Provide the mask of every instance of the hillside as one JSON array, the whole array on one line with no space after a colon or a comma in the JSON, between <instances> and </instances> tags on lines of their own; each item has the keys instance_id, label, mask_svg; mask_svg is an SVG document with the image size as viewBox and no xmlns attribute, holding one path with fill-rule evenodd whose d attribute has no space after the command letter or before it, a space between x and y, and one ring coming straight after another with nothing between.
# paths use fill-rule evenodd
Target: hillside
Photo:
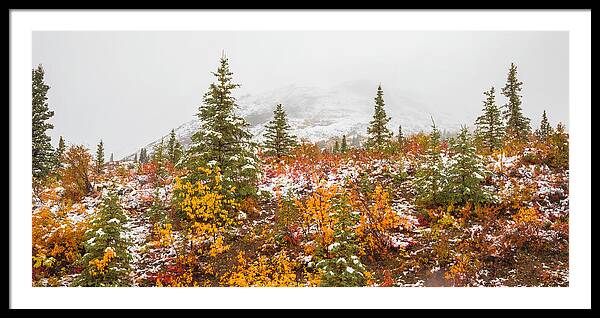
<instances>
[{"instance_id":1,"label":"hillside","mask_svg":"<svg viewBox=\"0 0 600 318\"><path fill-rule=\"evenodd\" d=\"M366 132L367 127L372 117L375 89L376 84L368 81L349 81L327 89L315 87L291 85L256 94L248 94L237 97L238 113L247 120L256 141L261 142L265 124L271 119L275 105L282 103L288 115L293 134L301 139L305 139L311 142L320 142L346 134L351 141L353 137L356 143ZM403 131L407 133L420 131L429 132L431 125L432 115L438 126L448 130L456 130L461 123L452 114L442 111L430 111L428 107L390 88L385 95L387 113L391 117L389 128L396 133L399 124L403 126ZM174 129L177 137L186 148L190 144L192 134L199 129L199 118L194 118ZM137 151L144 146L150 153L154 146L163 138L167 141L167 135L156 137L154 142L147 144L131 151ZM133 158L133 153L123 159L128 160Z\"/></svg>"}]
</instances>

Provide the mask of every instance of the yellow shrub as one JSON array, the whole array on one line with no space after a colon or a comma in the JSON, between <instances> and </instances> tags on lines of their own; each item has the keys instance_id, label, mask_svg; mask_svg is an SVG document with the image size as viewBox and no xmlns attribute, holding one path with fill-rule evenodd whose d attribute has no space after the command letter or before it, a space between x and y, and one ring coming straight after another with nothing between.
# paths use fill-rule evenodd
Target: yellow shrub
<instances>
[{"instance_id":1,"label":"yellow shrub","mask_svg":"<svg viewBox=\"0 0 600 318\"><path fill-rule=\"evenodd\" d=\"M299 200L295 200L295 203L301 212L303 219L303 226L306 233L310 233L309 229L312 227L316 227L315 236L315 240L318 245L322 247L325 247L334 242L333 241L335 219L332 216L334 203L333 198L339 194L338 186L325 187L321 185L303 202Z\"/></svg>"},{"instance_id":2,"label":"yellow shrub","mask_svg":"<svg viewBox=\"0 0 600 318\"><path fill-rule=\"evenodd\" d=\"M221 284L228 286L251 287L279 287L283 286L292 287L299 286L296 280L296 275L295 271L298 266L297 262L289 259L285 251L277 255L270 258L264 256L260 256L252 262L245 257L243 252L238 253L238 263L232 272L225 274L221 279Z\"/></svg>"},{"instance_id":3,"label":"yellow shrub","mask_svg":"<svg viewBox=\"0 0 600 318\"><path fill-rule=\"evenodd\" d=\"M93 265L90 268L90 272L92 276L101 275L102 275L106 274L106 270L108 265L113 258L115 257L115 253L113 249L111 247L107 247L104 252L102 259L94 259L89 261L89 265Z\"/></svg>"},{"instance_id":4,"label":"yellow shrub","mask_svg":"<svg viewBox=\"0 0 600 318\"><path fill-rule=\"evenodd\" d=\"M513 215L513 220L518 224L527 224L538 225L542 223L538 212L536 209L532 207L528 208L521 207L517 213Z\"/></svg>"},{"instance_id":5,"label":"yellow shrub","mask_svg":"<svg viewBox=\"0 0 600 318\"><path fill-rule=\"evenodd\" d=\"M163 224L165 225L154 224L153 230L154 234L157 239L155 245L157 246L164 247L168 247L172 245L174 240L173 237L172 228L172 224Z\"/></svg>"},{"instance_id":6,"label":"yellow shrub","mask_svg":"<svg viewBox=\"0 0 600 318\"><path fill-rule=\"evenodd\" d=\"M230 227L236 224L235 217L238 212L239 204L233 199L229 199L234 197L235 188L225 189L222 183L222 176L218 167L213 170L204 168L198 168L198 170L206 174L207 178L211 178L214 182L206 183L199 181L194 183L188 182L182 183L180 179L176 178L174 190L178 195L179 202L178 205L181 210L185 212L191 224L187 232L191 241L197 244L197 252L202 253L208 251L212 257L225 252L229 247L224 242L224 232ZM207 241L210 242L209 246L205 246Z\"/></svg>"}]
</instances>

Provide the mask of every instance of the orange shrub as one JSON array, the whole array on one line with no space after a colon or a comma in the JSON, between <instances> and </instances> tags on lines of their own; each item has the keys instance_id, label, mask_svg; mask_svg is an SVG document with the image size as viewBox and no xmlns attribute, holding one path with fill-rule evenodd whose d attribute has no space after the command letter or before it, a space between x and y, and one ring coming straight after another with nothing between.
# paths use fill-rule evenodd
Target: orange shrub
<instances>
[{"instance_id":1,"label":"orange shrub","mask_svg":"<svg viewBox=\"0 0 600 318\"><path fill-rule=\"evenodd\" d=\"M531 202L536 191L536 187L535 183L527 184L520 184L516 178L512 178L508 181L511 183L511 190L506 193L501 193L501 201L504 206L510 209L518 210L523 207L523 204L527 202Z\"/></svg>"},{"instance_id":2,"label":"orange shrub","mask_svg":"<svg viewBox=\"0 0 600 318\"><path fill-rule=\"evenodd\" d=\"M366 198L357 194L354 195L353 203L356 209L360 211L360 220L356 232L363 251L368 252L370 256L385 256L390 249L391 243L389 236L390 231L397 230L403 226L409 226L408 220L401 217L394 211L392 210L390 197L388 192L383 189L380 185L377 185L373 193Z\"/></svg>"},{"instance_id":3,"label":"orange shrub","mask_svg":"<svg viewBox=\"0 0 600 318\"><path fill-rule=\"evenodd\" d=\"M510 237L512 244L516 245L517 248L522 248L534 250L535 249L541 248L540 243L542 243L539 236L541 228L543 224L540 213L533 207L525 208L527 207L522 207L512 217L515 223L515 230Z\"/></svg>"},{"instance_id":4,"label":"orange shrub","mask_svg":"<svg viewBox=\"0 0 600 318\"><path fill-rule=\"evenodd\" d=\"M243 200L242 200L239 206L240 211L250 214L256 214L259 208L258 203L256 199L252 197L247 197Z\"/></svg>"},{"instance_id":5,"label":"orange shrub","mask_svg":"<svg viewBox=\"0 0 600 318\"><path fill-rule=\"evenodd\" d=\"M476 272L480 267L481 263L477 257L474 253L457 253L455 256L455 263L445 272L444 277L449 282L454 286L467 286L476 276Z\"/></svg>"},{"instance_id":6,"label":"orange shrub","mask_svg":"<svg viewBox=\"0 0 600 318\"><path fill-rule=\"evenodd\" d=\"M92 158L87 149L83 146L77 145L79 146L71 146L62 157L63 161L63 166L60 170L59 173L62 184L65 189L65 196L73 201L79 201L84 196L92 191L92 186L89 180L89 174L92 169L91 164Z\"/></svg>"},{"instance_id":7,"label":"orange shrub","mask_svg":"<svg viewBox=\"0 0 600 318\"><path fill-rule=\"evenodd\" d=\"M47 276L56 274L63 268L67 268L80 258L86 230L90 228L88 221L74 222L67 216L67 212L74 214L81 214L85 213L81 204L77 209L72 206L55 205L57 211L53 212L48 206L42 206L34 211L32 217L32 243L33 271L34 276Z\"/></svg>"},{"instance_id":8,"label":"orange shrub","mask_svg":"<svg viewBox=\"0 0 600 318\"><path fill-rule=\"evenodd\" d=\"M312 234L316 243L317 247L324 248L333 242L334 226L335 221L332 217L333 209L334 205L333 198L338 195L339 191L337 186L325 187L321 181L321 185L310 195L303 202L296 199L295 204L301 212L303 218L302 222L306 238Z\"/></svg>"}]
</instances>

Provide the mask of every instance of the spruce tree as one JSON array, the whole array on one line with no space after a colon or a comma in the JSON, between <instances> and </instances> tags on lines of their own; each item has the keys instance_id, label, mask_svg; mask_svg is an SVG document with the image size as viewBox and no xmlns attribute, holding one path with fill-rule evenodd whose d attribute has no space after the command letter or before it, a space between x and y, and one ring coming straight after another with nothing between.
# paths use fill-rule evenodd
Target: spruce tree
<instances>
[{"instance_id":1,"label":"spruce tree","mask_svg":"<svg viewBox=\"0 0 600 318\"><path fill-rule=\"evenodd\" d=\"M384 109L383 91L380 84L377 90L377 94L375 98L375 106L373 118L367 130L368 135L368 139L366 144L367 148L374 149L382 149L386 144L392 136L392 132L386 127L391 118L387 117L386 113Z\"/></svg>"},{"instance_id":2,"label":"spruce tree","mask_svg":"<svg viewBox=\"0 0 600 318\"><path fill-rule=\"evenodd\" d=\"M59 137L59 142L58 146L56 150L56 159L57 167L61 167L60 166L61 159L64 154L66 150L66 146L64 140L62 136Z\"/></svg>"},{"instance_id":3,"label":"spruce tree","mask_svg":"<svg viewBox=\"0 0 600 318\"><path fill-rule=\"evenodd\" d=\"M291 149L296 146L296 137L290 134L290 126L288 122L286 113L281 104L278 104L275 109L273 118L266 126L266 130L265 134L266 140L264 145L267 150L265 154L279 158L285 155L288 155Z\"/></svg>"},{"instance_id":4,"label":"spruce tree","mask_svg":"<svg viewBox=\"0 0 600 318\"><path fill-rule=\"evenodd\" d=\"M156 163L163 163L161 162L165 159L164 150L164 142L162 138L161 141L158 143L154 145L151 160Z\"/></svg>"},{"instance_id":5,"label":"spruce tree","mask_svg":"<svg viewBox=\"0 0 600 318\"><path fill-rule=\"evenodd\" d=\"M176 162L176 157L175 153L176 149L175 150L177 141L178 143L174 129L172 129L170 133L169 138L167 145L167 154L168 160L173 164L177 163Z\"/></svg>"},{"instance_id":6,"label":"spruce tree","mask_svg":"<svg viewBox=\"0 0 600 318\"><path fill-rule=\"evenodd\" d=\"M399 125L397 138L397 142L402 146L404 141L404 137L402 131L402 127L403 126Z\"/></svg>"},{"instance_id":7,"label":"spruce tree","mask_svg":"<svg viewBox=\"0 0 600 318\"><path fill-rule=\"evenodd\" d=\"M97 147L95 162L96 169L96 173L99 174L102 172L102 169L105 161L104 156L104 147L103 142L101 139L100 142Z\"/></svg>"},{"instance_id":8,"label":"spruce tree","mask_svg":"<svg viewBox=\"0 0 600 318\"><path fill-rule=\"evenodd\" d=\"M114 162L114 155L115 154L111 153L110 158L110 162Z\"/></svg>"},{"instance_id":9,"label":"spruce tree","mask_svg":"<svg viewBox=\"0 0 600 318\"><path fill-rule=\"evenodd\" d=\"M139 161L142 165L143 164L147 162L147 153L145 148L141 148L140 153Z\"/></svg>"},{"instance_id":10,"label":"spruce tree","mask_svg":"<svg viewBox=\"0 0 600 318\"><path fill-rule=\"evenodd\" d=\"M553 135L554 131L547 118L546 112L544 109L542 116L541 122L540 123L540 127L536 132L536 134L540 141L544 142L546 141Z\"/></svg>"},{"instance_id":11,"label":"spruce tree","mask_svg":"<svg viewBox=\"0 0 600 318\"><path fill-rule=\"evenodd\" d=\"M334 212L332 216L335 221L333 226L334 232L334 242L328 246L327 250L328 256L315 265L323 271L320 286L327 287L337 287L366 286L366 279L365 275L366 269L358 257L359 251L356 236L355 229L359 220L359 216L352 212L352 207L348 204L346 196L341 198L335 198L333 208Z\"/></svg>"},{"instance_id":12,"label":"spruce tree","mask_svg":"<svg viewBox=\"0 0 600 318\"><path fill-rule=\"evenodd\" d=\"M443 176L444 168L441 152L440 141L441 136L432 117L432 131L429 136L428 147L425 154L421 160L416 172L415 181L416 200L417 204L424 206L431 206L443 203L447 200L444 191L446 180Z\"/></svg>"},{"instance_id":13,"label":"spruce tree","mask_svg":"<svg viewBox=\"0 0 600 318\"><path fill-rule=\"evenodd\" d=\"M337 140L336 139L334 145L333 149L333 153L336 154L340 152L340 149L339 144Z\"/></svg>"},{"instance_id":14,"label":"spruce tree","mask_svg":"<svg viewBox=\"0 0 600 318\"><path fill-rule=\"evenodd\" d=\"M137 151L134 155L134 163L137 163L138 161L138 156Z\"/></svg>"},{"instance_id":15,"label":"spruce tree","mask_svg":"<svg viewBox=\"0 0 600 318\"><path fill-rule=\"evenodd\" d=\"M153 201L152 206L149 208L147 213L149 221L155 224L163 224L167 222L167 213L164 200L161 199L160 195L159 188L156 188L154 192Z\"/></svg>"},{"instance_id":16,"label":"spruce tree","mask_svg":"<svg viewBox=\"0 0 600 318\"><path fill-rule=\"evenodd\" d=\"M174 164L178 164L181 159L184 155L185 154L185 150L181 143L177 140L175 144L173 155L173 162Z\"/></svg>"},{"instance_id":17,"label":"spruce tree","mask_svg":"<svg viewBox=\"0 0 600 318\"><path fill-rule=\"evenodd\" d=\"M447 182L445 191L449 196L450 201L455 203L464 204L468 202L475 203L489 202L490 194L483 190L482 184L485 178L489 173L484 167L482 158L477 155L467 128L463 126L459 135L455 138L451 140L451 149L453 156L448 165L446 174Z\"/></svg>"},{"instance_id":18,"label":"spruce tree","mask_svg":"<svg viewBox=\"0 0 600 318\"><path fill-rule=\"evenodd\" d=\"M40 180L45 178L56 164L55 152L50 142L51 138L47 135L46 131L55 127L47 121L54 116L54 112L50 110L47 101L47 93L50 87L44 82L44 68L40 65L32 71L32 173L34 178Z\"/></svg>"},{"instance_id":19,"label":"spruce tree","mask_svg":"<svg viewBox=\"0 0 600 318\"><path fill-rule=\"evenodd\" d=\"M200 129L192 137L192 146L188 154L190 171L197 171L197 167L204 166L218 166L221 170L225 184L235 186L239 198L256 195L258 174L257 159L255 152L256 145L251 141L252 136L248 129L249 125L246 120L236 114L236 104L235 99L232 95L232 91L241 85L232 82L232 73L229 69L228 59L223 55L220 60L220 64L217 71L212 74L216 77L216 83L210 84L208 92L204 96L203 103L199 108ZM191 174L191 180L202 178L203 175Z\"/></svg>"},{"instance_id":20,"label":"spruce tree","mask_svg":"<svg viewBox=\"0 0 600 318\"><path fill-rule=\"evenodd\" d=\"M553 158L551 163L553 167L557 168L568 169L569 167L569 136L565 129L564 125L562 123L558 123L555 131L552 135L551 141L552 143L552 156Z\"/></svg>"},{"instance_id":21,"label":"spruce tree","mask_svg":"<svg viewBox=\"0 0 600 318\"><path fill-rule=\"evenodd\" d=\"M85 247L86 252L78 263L83 266L82 272L73 282L73 286L129 286L128 273L130 269L129 262L131 258L127 250L128 242L123 236L125 231L124 224L128 220L119 204L118 198L115 193L111 191L104 199L103 202L92 223L91 231L87 232Z\"/></svg>"},{"instance_id":22,"label":"spruce tree","mask_svg":"<svg viewBox=\"0 0 600 318\"><path fill-rule=\"evenodd\" d=\"M436 150L441 150L439 149L441 142L441 134L435 123L435 122L432 116L431 121L432 119L432 131L430 135L430 148L435 151Z\"/></svg>"},{"instance_id":23,"label":"spruce tree","mask_svg":"<svg viewBox=\"0 0 600 318\"><path fill-rule=\"evenodd\" d=\"M493 85L489 91L483 92L487 99L484 101L483 114L477 118L475 123L476 127L476 137L478 142L486 149L490 152L497 149L501 149L503 144L504 129L500 110L495 103L495 91Z\"/></svg>"},{"instance_id":24,"label":"spruce tree","mask_svg":"<svg viewBox=\"0 0 600 318\"><path fill-rule=\"evenodd\" d=\"M342 153L346 153L348 151L348 147L346 139L346 135L344 134L342 137L341 145L340 148L340 152Z\"/></svg>"},{"instance_id":25,"label":"spruce tree","mask_svg":"<svg viewBox=\"0 0 600 318\"><path fill-rule=\"evenodd\" d=\"M154 147L151 160L156 166L156 172L157 176L161 177L161 178L166 176L167 172L165 168L165 161L169 159L165 157L165 147L163 139L161 139L160 143L157 143Z\"/></svg>"},{"instance_id":26,"label":"spruce tree","mask_svg":"<svg viewBox=\"0 0 600 318\"><path fill-rule=\"evenodd\" d=\"M527 141L531 132L530 120L523 115L521 105L521 97L520 93L522 89L521 87L523 83L517 79L517 66L512 62L507 78L506 86L502 88L502 93L508 100L506 105L505 103L504 117L506 121L506 136L511 140L523 143Z\"/></svg>"}]
</instances>

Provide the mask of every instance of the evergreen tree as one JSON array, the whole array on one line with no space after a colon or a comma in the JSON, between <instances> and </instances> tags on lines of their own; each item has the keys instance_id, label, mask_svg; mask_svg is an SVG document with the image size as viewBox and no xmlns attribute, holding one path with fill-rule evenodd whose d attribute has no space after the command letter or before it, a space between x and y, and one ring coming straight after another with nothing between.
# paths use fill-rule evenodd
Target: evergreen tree
<instances>
[{"instance_id":1,"label":"evergreen tree","mask_svg":"<svg viewBox=\"0 0 600 318\"><path fill-rule=\"evenodd\" d=\"M138 161L138 156L137 151L134 155L134 163L137 163Z\"/></svg>"},{"instance_id":2,"label":"evergreen tree","mask_svg":"<svg viewBox=\"0 0 600 318\"><path fill-rule=\"evenodd\" d=\"M504 129L500 110L495 103L495 91L493 85L489 91L483 92L487 99L484 101L483 114L476 119L476 138L482 146L490 152L496 149L502 148L503 143Z\"/></svg>"},{"instance_id":3,"label":"evergreen tree","mask_svg":"<svg viewBox=\"0 0 600 318\"><path fill-rule=\"evenodd\" d=\"M40 64L36 69L32 69L32 173L34 178L40 180L45 178L55 166L56 162L55 152L50 143L51 139L46 132L48 129L52 129L55 127L47 121L54 116L54 112L50 110L47 101L47 93L50 87L44 82L44 70Z\"/></svg>"},{"instance_id":4,"label":"evergreen tree","mask_svg":"<svg viewBox=\"0 0 600 318\"><path fill-rule=\"evenodd\" d=\"M178 164L185 153L185 150L181 143L177 140L175 144L173 155L173 162L174 164Z\"/></svg>"},{"instance_id":5,"label":"evergreen tree","mask_svg":"<svg viewBox=\"0 0 600 318\"><path fill-rule=\"evenodd\" d=\"M165 158L164 149L164 142L162 138L161 141L155 145L154 145L153 149L152 156L151 160L157 163L161 163Z\"/></svg>"},{"instance_id":6,"label":"evergreen tree","mask_svg":"<svg viewBox=\"0 0 600 318\"><path fill-rule=\"evenodd\" d=\"M165 205L164 200L161 199L160 195L159 188L155 188L152 206L148 210L148 219L153 223L164 224L167 220L167 213Z\"/></svg>"},{"instance_id":7,"label":"evergreen tree","mask_svg":"<svg viewBox=\"0 0 600 318\"><path fill-rule=\"evenodd\" d=\"M402 127L403 126L399 125L398 132L397 140L400 145L401 146L402 146L404 141L404 137L402 131Z\"/></svg>"},{"instance_id":8,"label":"evergreen tree","mask_svg":"<svg viewBox=\"0 0 600 318\"><path fill-rule=\"evenodd\" d=\"M336 154L340 152L340 149L339 144L337 140L336 139L334 145L333 149L333 153Z\"/></svg>"},{"instance_id":9,"label":"evergreen tree","mask_svg":"<svg viewBox=\"0 0 600 318\"><path fill-rule=\"evenodd\" d=\"M346 153L348 151L348 147L346 139L346 135L344 134L342 137L341 145L340 148L340 152L342 153Z\"/></svg>"},{"instance_id":10,"label":"evergreen tree","mask_svg":"<svg viewBox=\"0 0 600 318\"><path fill-rule=\"evenodd\" d=\"M59 141L58 147L56 150L56 157L57 167L61 167L60 166L61 159L64 154L66 150L66 146L64 140L62 136L60 136Z\"/></svg>"},{"instance_id":11,"label":"evergreen tree","mask_svg":"<svg viewBox=\"0 0 600 318\"><path fill-rule=\"evenodd\" d=\"M174 129L172 129L170 133L169 138L167 145L167 156L169 161L173 164L177 163L175 154L177 141L176 135Z\"/></svg>"},{"instance_id":12,"label":"evergreen tree","mask_svg":"<svg viewBox=\"0 0 600 318\"><path fill-rule=\"evenodd\" d=\"M522 143L527 141L531 132L530 124L530 120L523 115L521 105L521 94L520 96L522 82L518 81L517 76L517 69L516 64L512 63L507 77L507 81L504 88L502 88L502 93L508 100L507 104L505 104L504 116L506 121L506 135L510 140L514 140Z\"/></svg>"},{"instance_id":13,"label":"evergreen tree","mask_svg":"<svg viewBox=\"0 0 600 318\"><path fill-rule=\"evenodd\" d=\"M139 163L137 167L138 173L141 173L142 171L143 166L146 162L147 161L146 156L146 152L145 148L141 148L140 150L140 154L138 160Z\"/></svg>"},{"instance_id":14,"label":"evergreen tree","mask_svg":"<svg viewBox=\"0 0 600 318\"><path fill-rule=\"evenodd\" d=\"M86 253L78 263L83 266L83 270L73 283L74 286L129 286L128 273L130 269L129 262L131 258L127 249L128 242L122 236L125 230L123 223L127 222L127 218L119 204L118 197L112 192L105 196L103 202L92 223L92 230L87 232L87 240L85 245Z\"/></svg>"},{"instance_id":15,"label":"evergreen tree","mask_svg":"<svg viewBox=\"0 0 600 318\"><path fill-rule=\"evenodd\" d=\"M147 153L145 148L141 148L140 153L139 161L141 165L142 164L146 163L148 158L147 157Z\"/></svg>"},{"instance_id":16,"label":"evergreen tree","mask_svg":"<svg viewBox=\"0 0 600 318\"><path fill-rule=\"evenodd\" d=\"M447 200L444 191L446 184L446 180L443 176L444 171L444 167L442 159L440 144L440 133L435 124L432 117L432 131L429 136L429 141L427 150L416 172L415 180L416 200L417 204L425 206L430 206L443 203Z\"/></svg>"},{"instance_id":17,"label":"evergreen tree","mask_svg":"<svg viewBox=\"0 0 600 318\"><path fill-rule=\"evenodd\" d=\"M96 169L96 173L99 174L102 172L102 169L105 161L104 156L104 150L103 141L101 140L97 147L95 162Z\"/></svg>"},{"instance_id":18,"label":"evergreen tree","mask_svg":"<svg viewBox=\"0 0 600 318\"><path fill-rule=\"evenodd\" d=\"M159 177L163 177L166 176L167 172L164 165L165 160L169 160L165 156L165 148L163 139L161 139L160 143L157 143L154 147L152 155L152 162L157 165L156 166L156 172Z\"/></svg>"},{"instance_id":19,"label":"evergreen tree","mask_svg":"<svg viewBox=\"0 0 600 318\"><path fill-rule=\"evenodd\" d=\"M557 123L556 131L552 135L551 142L552 140L552 156L553 158L551 162L552 166L556 168L569 169L569 138L568 134L565 130L565 126L561 123Z\"/></svg>"},{"instance_id":20,"label":"evergreen tree","mask_svg":"<svg viewBox=\"0 0 600 318\"><path fill-rule=\"evenodd\" d=\"M251 141L252 134L248 131L249 124L235 113L236 106L235 99L232 95L232 90L240 86L232 82L232 73L229 69L228 59L223 54L217 72L213 73L218 82L210 84L208 92L204 95L203 104L199 109L200 128L192 137L192 146L189 151L188 158L190 171L197 171L197 167L204 166L220 166L225 185L235 186L239 198L256 195L258 174L257 159L255 152L256 145ZM203 176L195 173L189 176L192 181Z\"/></svg>"},{"instance_id":21,"label":"evergreen tree","mask_svg":"<svg viewBox=\"0 0 600 318\"><path fill-rule=\"evenodd\" d=\"M296 146L296 137L290 134L289 131L291 127L288 123L287 116L281 104L278 104L274 111L274 117L266 126L265 138L266 136L265 146L267 155L275 156L278 158L288 154L292 148Z\"/></svg>"},{"instance_id":22,"label":"evergreen tree","mask_svg":"<svg viewBox=\"0 0 600 318\"><path fill-rule=\"evenodd\" d=\"M384 108L383 91L380 84L377 90L377 95L375 98L375 108L373 118L367 130L368 135L368 139L366 144L367 148L376 149L380 149L386 145L386 144L392 136L392 132L387 128L387 124L391 118L386 115Z\"/></svg>"},{"instance_id":23,"label":"evergreen tree","mask_svg":"<svg viewBox=\"0 0 600 318\"><path fill-rule=\"evenodd\" d=\"M328 257L316 263L316 267L322 269L322 273L320 286L327 287L362 286L366 286L366 279L365 275L366 269L357 255L359 252L356 236L355 229L358 222L359 216L353 212L345 197L334 199L334 213L333 218L336 220L333 227L334 231L334 242L327 249Z\"/></svg>"},{"instance_id":24,"label":"evergreen tree","mask_svg":"<svg viewBox=\"0 0 600 318\"><path fill-rule=\"evenodd\" d=\"M114 162L114 157L113 153L111 153L110 158L110 162Z\"/></svg>"},{"instance_id":25,"label":"evergreen tree","mask_svg":"<svg viewBox=\"0 0 600 318\"><path fill-rule=\"evenodd\" d=\"M437 150L441 150L439 149L441 142L441 134L439 130L435 124L433 117L432 118L432 131L430 135L430 146L434 151Z\"/></svg>"},{"instance_id":26,"label":"evergreen tree","mask_svg":"<svg viewBox=\"0 0 600 318\"><path fill-rule=\"evenodd\" d=\"M469 202L474 203L480 203L489 201L491 195L483 190L482 183L489 173L484 167L482 158L477 155L467 128L462 126L460 133L456 138L452 139L451 145L451 149L454 154L447 168L447 185L446 193L449 195L451 202L462 204Z\"/></svg>"},{"instance_id":27,"label":"evergreen tree","mask_svg":"<svg viewBox=\"0 0 600 318\"><path fill-rule=\"evenodd\" d=\"M540 127L536 132L536 134L540 141L544 142L548 140L554 133L553 129L549 122L547 118L546 112L544 109L542 116L541 122L540 123Z\"/></svg>"}]
</instances>

